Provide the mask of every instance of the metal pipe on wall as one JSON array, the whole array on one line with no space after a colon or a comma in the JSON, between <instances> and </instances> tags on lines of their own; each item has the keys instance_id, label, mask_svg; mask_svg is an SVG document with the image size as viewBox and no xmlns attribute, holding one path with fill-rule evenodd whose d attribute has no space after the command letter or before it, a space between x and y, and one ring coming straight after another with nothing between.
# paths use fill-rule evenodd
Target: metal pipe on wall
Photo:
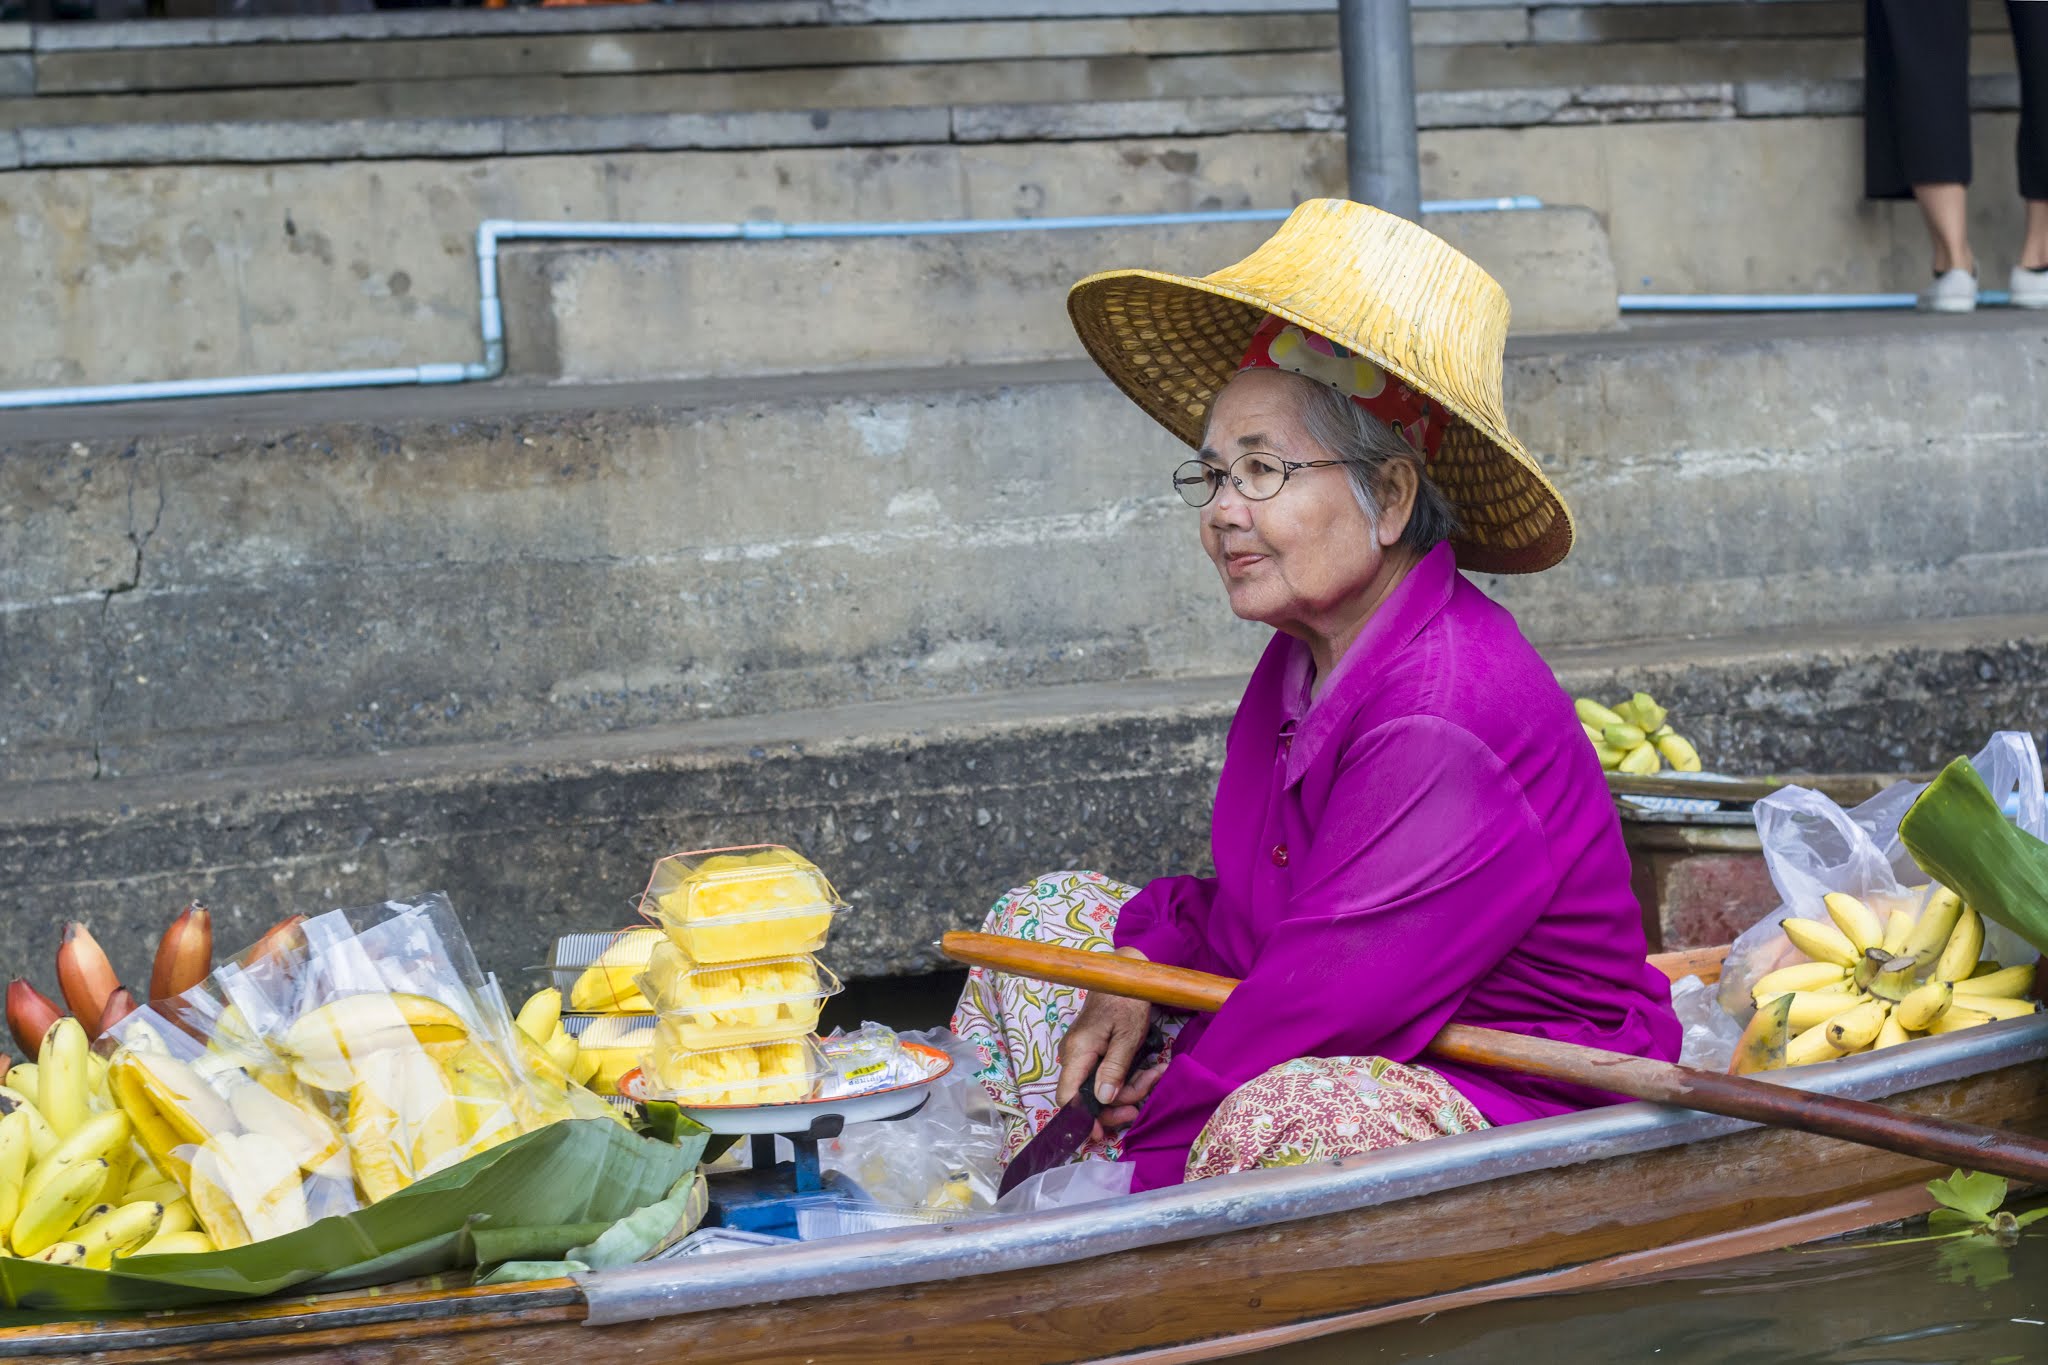
<instances>
[{"instance_id":1,"label":"metal pipe on wall","mask_svg":"<svg viewBox=\"0 0 2048 1365\"><path fill-rule=\"evenodd\" d=\"M1415 106L1412 29L1409 0L1339 0L1339 22L1350 197L1416 222L1420 215L1419 153Z\"/></svg>"}]
</instances>

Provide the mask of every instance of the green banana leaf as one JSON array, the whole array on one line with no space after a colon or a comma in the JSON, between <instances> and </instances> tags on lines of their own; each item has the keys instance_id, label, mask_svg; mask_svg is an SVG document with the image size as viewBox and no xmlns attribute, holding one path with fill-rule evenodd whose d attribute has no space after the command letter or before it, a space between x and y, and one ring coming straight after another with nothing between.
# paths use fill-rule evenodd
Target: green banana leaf
<instances>
[{"instance_id":1,"label":"green banana leaf","mask_svg":"<svg viewBox=\"0 0 2048 1365\"><path fill-rule=\"evenodd\" d=\"M2010 822L1969 758L1956 758L1921 793L1900 822L1899 838L1922 870L1952 890L1981 915L2013 931L2037 951L2048 954L2048 845Z\"/></svg>"},{"instance_id":2,"label":"green banana leaf","mask_svg":"<svg viewBox=\"0 0 2048 1365\"><path fill-rule=\"evenodd\" d=\"M156 1256L103 1271L0 1257L0 1325L15 1325L72 1315L174 1308L262 1296L297 1287L323 1291L428 1275L479 1264L479 1239L500 1257L516 1245L519 1254L544 1260L590 1241L592 1225L606 1227L643 1206L660 1201L699 1163L708 1134L694 1123L679 1131L673 1144L634 1134L610 1119L561 1121L489 1150L354 1213L322 1220L294 1233L236 1249L181 1256ZM514 1240L498 1236L514 1230L524 1234Z\"/></svg>"}]
</instances>

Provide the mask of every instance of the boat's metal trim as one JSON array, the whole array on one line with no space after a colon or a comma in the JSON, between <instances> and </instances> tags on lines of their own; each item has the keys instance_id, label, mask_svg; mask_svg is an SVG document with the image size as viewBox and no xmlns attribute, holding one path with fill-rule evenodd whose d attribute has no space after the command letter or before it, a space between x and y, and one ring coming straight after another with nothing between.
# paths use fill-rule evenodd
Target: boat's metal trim
<instances>
[{"instance_id":1,"label":"boat's metal trim","mask_svg":"<svg viewBox=\"0 0 2048 1365\"><path fill-rule=\"evenodd\" d=\"M1493 1129L1311 1166L1257 1171L1070 1209L860 1235L688 1261L654 1262L576 1277L589 1305L587 1324L603 1325L740 1306L1027 1269L1385 1204L1495 1179L1724 1136L1756 1125L1669 1107L1638 1102ZM2048 1057L2048 1014L1985 1026L1770 1078L1799 1088L1856 1098L1878 1099Z\"/></svg>"}]
</instances>

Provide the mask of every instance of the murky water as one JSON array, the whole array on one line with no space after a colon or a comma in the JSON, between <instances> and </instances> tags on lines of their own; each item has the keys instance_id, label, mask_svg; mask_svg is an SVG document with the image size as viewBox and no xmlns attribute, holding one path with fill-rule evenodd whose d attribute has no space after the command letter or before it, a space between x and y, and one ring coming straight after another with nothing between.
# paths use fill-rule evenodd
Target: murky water
<instances>
[{"instance_id":1,"label":"murky water","mask_svg":"<svg viewBox=\"0 0 2048 1365\"><path fill-rule=\"evenodd\" d=\"M1635 1362L1681 1365L1860 1365L2048 1362L2048 1219L2006 1249L1982 1239L1876 1246L1898 1230L1775 1253L1621 1287L1481 1306L1239 1358L1257 1365L1371 1365L1376 1362L1429 1361L1452 1365Z\"/></svg>"}]
</instances>

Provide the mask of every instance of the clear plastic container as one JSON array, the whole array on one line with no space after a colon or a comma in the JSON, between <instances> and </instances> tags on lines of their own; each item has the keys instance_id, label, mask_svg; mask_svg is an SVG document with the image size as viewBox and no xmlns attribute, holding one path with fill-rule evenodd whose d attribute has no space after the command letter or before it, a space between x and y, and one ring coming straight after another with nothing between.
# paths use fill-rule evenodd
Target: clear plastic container
<instances>
[{"instance_id":1,"label":"clear plastic container","mask_svg":"<svg viewBox=\"0 0 2048 1365\"><path fill-rule=\"evenodd\" d=\"M634 980L645 969L653 949L664 941L661 931L642 926L621 931L581 932L560 936L553 945L546 966L551 984L561 991L564 1011L580 1013L647 1013L650 1009Z\"/></svg>"},{"instance_id":2,"label":"clear plastic container","mask_svg":"<svg viewBox=\"0 0 2048 1365\"><path fill-rule=\"evenodd\" d=\"M674 854L657 861L639 908L644 918L662 927L673 942L698 963L744 962L814 953L824 945L833 916L845 906L819 868L792 850L775 844L750 847Z\"/></svg>"},{"instance_id":3,"label":"clear plastic container","mask_svg":"<svg viewBox=\"0 0 2048 1365\"><path fill-rule=\"evenodd\" d=\"M648 1098L670 1100L686 1107L748 1107L799 1102L807 1098L827 1070L812 1039L804 1038L695 1051L682 1045L671 1020L664 1018L656 1026L653 1044L641 1062Z\"/></svg>"},{"instance_id":4,"label":"clear plastic container","mask_svg":"<svg viewBox=\"0 0 2048 1365\"><path fill-rule=\"evenodd\" d=\"M643 1013L608 1015L563 1015L560 1020L564 1031L577 1040L580 1051L597 1057L597 1068L586 1084L596 1094L607 1097L617 1096L619 1079L636 1066L655 1041L656 1015Z\"/></svg>"},{"instance_id":5,"label":"clear plastic container","mask_svg":"<svg viewBox=\"0 0 2048 1365\"><path fill-rule=\"evenodd\" d=\"M842 988L838 977L807 954L747 963L697 964L672 943L664 942L656 950L645 973L637 980L641 991L663 1017L673 1022L675 1035L682 1045L697 1050L799 1037L815 1032L824 1001Z\"/></svg>"}]
</instances>

